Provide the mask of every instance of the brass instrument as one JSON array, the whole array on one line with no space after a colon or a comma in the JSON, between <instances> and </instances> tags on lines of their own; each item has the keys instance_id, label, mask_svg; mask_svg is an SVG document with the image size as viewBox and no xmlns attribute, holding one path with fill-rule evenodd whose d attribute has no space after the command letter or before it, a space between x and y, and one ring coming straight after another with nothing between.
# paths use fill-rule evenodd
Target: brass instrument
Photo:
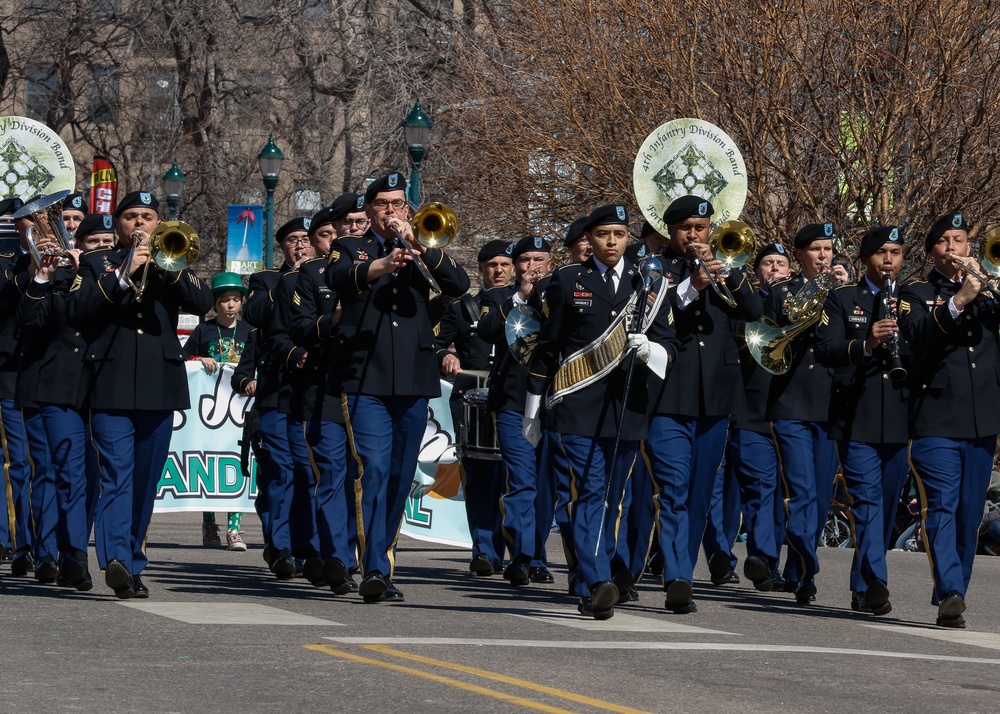
<instances>
[{"instance_id":1,"label":"brass instrument","mask_svg":"<svg viewBox=\"0 0 1000 714\"><path fill-rule=\"evenodd\" d=\"M996 298L1000 298L1000 290L990 281L990 277L995 278L1000 277L1000 225L989 230L984 238L980 252L980 264L987 276L958 262L953 260L952 263L961 270L979 280L990 293Z\"/></svg>"},{"instance_id":2,"label":"brass instrument","mask_svg":"<svg viewBox=\"0 0 1000 714\"><path fill-rule=\"evenodd\" d=\"M146 287L151 264L154 263L164 271L175 272L188 268L196 261L200 253L200 238L191 225L180 221L168 221L158 224L149 237L150 245L150 258L143 267L138 282L134 281L128 273L128 268L131 264L135 249L141 243L137 239L126 255L124 281L140 298Z\"/></svg>"},{"instance_id":3,"label":"brass instrument","mask_svg":"<svg viewBox=\"0 0 1000 714\"><path fill-rule=\"evenodd\" d=\"M44 257L59 256L59 267L68 267L73 264L68 252L72 246L62 216L62 201L71 193L65 190L38 198L26 204L13 214L13 219L28 218L31 222L26 231L26 240L35 268L40 268ZM36 235L51 244L40 251L37 246Z\"/></svg>"},{"instance_id":4,"label":"brass instrument","mask_svg":"<svg viewBox=\"0 0 1000 714\"><path fill-rule=\"evenodd\" d=\"M724 267L717 274L727 277L730 270L742 268L754 253L757 243L755 231L746 223L731 219L720 224L711 233L709 239L709 248L715 259L723 263ZM729 287L724 283L716 282L713 275L707 274L710 280L709 284L719 297L731 307L737 307L736 300ZM700 259L695 258L697 264L707 271Z\"/></svg>"},{"instance_id":5,"label":"brass instrument","mask_svg":"<svg viewBox=\"0 0 1000 714\"><path fill-rule=\"evenodd\" d=\"M417 243L427 248L443 248L456 238L458 231L458 221L453 211L442 203L430 203L416 210L410 222ZM400 232L393 227L398 243L407 250L413 262L434 293L441 294L441 288L420 256L416 254Z\"/></svg>"},{"instance_id":6,"label":"brass instrument","mask_svg":"<svg viewBox=\"0 0 1000 714\"><path fill-rule=\"evenodd\" d=\"M792 356L790 345L799 335L814 325L819 320L827 293L834 287L837 281L830 271L820 273L802 287L798 293L787 298L785 302L786 314L792 324L785 327L778 327L766 320L745 324L744 335L748 350L761 367L773 375L780 375L785 373L791 368Z\"/></svg>"}]
</instances>

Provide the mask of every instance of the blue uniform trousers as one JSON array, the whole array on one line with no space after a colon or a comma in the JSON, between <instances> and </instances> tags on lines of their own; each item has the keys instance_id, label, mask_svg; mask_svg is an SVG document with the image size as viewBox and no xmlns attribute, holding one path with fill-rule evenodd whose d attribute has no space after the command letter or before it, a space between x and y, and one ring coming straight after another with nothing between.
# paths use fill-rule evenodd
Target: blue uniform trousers
<instances>
[{"instance_id":1,"label":"blue uniform trousers","mask_svg":"<svg viewBox=\"0 0 1000 714\"><path fill-rule=\"evenodd\" d=\"M378 572L390 578L394 569L394 551L407 500L416 471L419 452L427 421L427 399L423 397L382 397L348 394L346 400L349 419L348 430L354 452L360 463L356 492L358 500L358 542L362 575Z\"/></svg>"},{"instance_id":2,"label":"blue uniform trousers","mask_svg":"<svg viewBox=\"0 0 1000 714\"><path fill-rule=\"evenodd\" d=\"M68 407L53 405L43 405L40 411L51 455L51 464L54 475L59 513L57 536L58 549L60 553L72 554L76 551L87 552L91 525L89 516L92 509L87 493L93 493L100 474L88 468L87 452L96 453L89 439L89 430L83 415L78 411Z\"/></svg>"},{"instance_id":3,"label":"blue uniform trousers","mask_svg":"<svg viewBox=\"0 0 1000 714\"><path fill-rule=\"evenodd\" d=\"M546 546L548 537L551 531L554 518L555 500L555 485L551 468L549 464L549 446L546 439L542 439L536 451L536 494L534 506L534 521L535 525L534 546L534 552L530 563L531 567L548 567L546 553Z\"/></svg>"},{"instance_id":4,"label":"blue uniform trousers","mask_svg":"<svg viewBox=\"0 0 1000 714\"><path fill-rule=\"evenodd\" d=\"M615 561L617 530L622 514L622 504L629 474L635 462L637 442L621 440L614 468L610 463L614 438L593 438L564 434L559 436L567 462L571 479L571 492L576 495L572 507L572 528L574 545L578 561L578 575L575 594L588 597L590 588L603 581L610 581L616 565L625 565ZM607 508L604 500L607 493Z\"/></svg>"},{"instance_id":5,"label":"blue uniform trousers","mask_svg":"<svg viewBox=\"0 0 1000 714\"><path fill-rule=\"evenodd\" d=\"M502 463L498 461L473 458L466 456L460 462L460 471L465 501L465 505L471 540L473 557L484 556L492 561L503 558L505 544L503 536L499 502L501 494L501 483Z\"/></svg>"},{"instance_id":6,"label":"blue uniform trousers","mask_svg":"<svg viewBox=\"0 0 1000 714\"><path fill-rule=\"evenodd\" d=\"M631 499L626 518L628 523L627 538L628 558L627 563L636 581L640 579L644 571L648 559L657 521L655 484L645 457L646 446L644 441L640 446L643 456L637 459L629 484Z\"/></svg>"},{"instance_id":7,"label":"blue uniform trousers","mask_svg":"<svg viewBox=\"0 0 1000 714\"><path fill-rule=\"evenodd\" d=\"M913 438L909 448L909 457L917 482L921 502L924 537L934 582L932 603L937 604L949 591L955 591L964 597L970 580L977 543L978 530L982 519L986 493L991 473L996 442L996 436L960 440L937 437Z\"/></svg>"},{"instance_id":8,"label":"blue uniform trousers","mask_svg":"<svg viewBox=\"0 0 1000 714\"><path fill-rule=\"evenodd\" d=\"M258 411L258 428L250 437L250 447L253 454L254 464L252 469L255 480L256 495L254 499L254 507L260 521L264 543L269 545L272 541L271 534L269 496L270 480L275 468L271 461L270 451L265 444L261 429L260 420L262 416Z\"/></svg>"},{"instance_id":9,"label":"blue uniform trousers","mask_svg":"<svg viewBox=\"0 0 1000 714\"><path fill-rule=\"evenodd\" d=\"M305 425L302 421L286 416L287 436L293 463L293 476L289 495L290 503L288 510L290 541L292 554L297 557L304 558L317 555L319 551L319 543L316 526L316 510L314 494L317 483L317 478L305 432Z\"/></svg>"},{"instance_id":10,"label":"blue uniform trousers","mask_svg":"<svg viewBox=\"0 0 1000 714\"><path fill-rule=\"evenodd\" d=\"M269 525L269 542L274 553L291 550L290 517L292 484L294 473L294 466L288 440L287 417L276 409L271 409L260 414L260 434L263 445L269 453L266 484L267 494L267 509Z\"/></svg>"},{"instance_id":11,"label":"blue uniform trousers","mask_svg":"<svg viewBox=\"0 0 1000 714\"><path fill-rule=\"evenodd\" d=\"M129 411L113 410L104 411L94 410L91 416L92 436L98 451L101 465L101 493L98 501L95 528L95 541L99 564L103 570L111 560L120 560L132 575L140 574L148 562L144 550L144 543L150 522L158 484L167 457L172 428L172 410Z\"/></svg>"},{"instance_id":12,"label":"blue uniform trousers","mask_svg":"<svg viewBox=\"0 0 1000 714\"><path fill-rule=\"evenodd\" d=\"M554 484L555 501L554 508L554 517L560 536L569 573L575 573L579 563L573 538L572 523L573 504L575 499L570 471L569 461L563 444L558 433L546 430L543 437L548 447L550 473Z\"/></svg>"},{"instance_id":13,"label":"blue uniform trousers","mask_svg":"<svg viewBox=\"0 0 1000 714\"><path fill-rule=\"evenodd\" d=\"M730 568L735 569L739 561L732 552L732 546L738 535L741 517L741 504L739 484L732 467L724 455L723 462L717 471L702 543L705 553L706 559L710 559L716 552L722 552L729 558Z\"/></svg>"},{"instance_id":14,"label":"blue uniform trousers","mask_svg":"<svg viewBox=\"0 0 1000 714\"><path fill-rule=\"evenodd\" d=\"M318 481L315 491L315 519L320 555L323 559L336 558L346 565L352 560L347 527L349 519L348 503L344 493L348 467L347 456L347 437L345 425L333 422L314 420L307 424L306 436L318 474Z\"/></svg>"},{"instance_id":15,"label":"blue uniform trousers","mask_svg":"<svg viewBox=\"0 0 1000 714\"><path fill-rule=\"evenodd\" d=\"M795 420L779 420L772 423L779 460L786 501L786 536L789 546L784 573L785 579L794 582L810 581L820 571L817 553L818 541L829 512L838 465L835 443L828 439L826 425Z\"/></svg>"},{"instance_id":16,"label":"blue uniform trousers","mask_svg":"<svg viewBox=\"0 0 1000 714\"><path fill-rule=\"evenodd\" d=\"M536 515L535 503L537 492L536 449L522 435L522 414L511 409L495 413L497 436L504 464L504 491L500 501L504 536L512 559L519 558L528 562L535 555Z\"/></svg>"},{"instance_id":17,"label":"blue uniform trousers","mask_svg":"<svg viewBox=\"0 0 1000 714\"><path fill-rule=\"evenodd\" d=\"M80 416L84 423L86 481L85 494L88 536L94 527L96 518L96 508L99 495L99 489L101 477L101 471L98 451L93 441L89 414L81 411Z\"/></svg>"},{"instance_id":18,"label":"blue uniform trousers","mask_svg":"<svg viewBox=\"0 0 1000 714\"><path fill-rule=\"evenodd\" d=\"M773 438L749 430L733 429L727 448L727 468L732 469L738 483L747 533L747 555L762 558L771 569L777 569L784 523L783 500L777 493L778 465L776 452ZM780 514L780 526L777 522Z\"/></svg>"},{"instance_id":19,"label":"blue uniform trousers","mask_svg":"<svg viewBox=\"0 0 1000 714\"><path fill-rule=\"evenodd\" d=\"M726 417L696 417L652 415L645 449L658 492L659 540L664 559L664 585L676 579L691 580L705 528L717 471L723 458L728 423Z\"/></svg>"},{"instance_id":20,"label":"blue uniform trousers","mask_svg":"<svg viewBox=\"0 0 1000 714\"><path fill-rule=\"evenodd\" d=\"M14 408L13 399L0 400L0 424L5 463L6 499L7 514L1 526L0 539L7 550L30 549L33 545L33 535L31 525L30 481L31 469L28 454L27 438L21 411Z\"/></svg>"},{"instance_id":21,"label":"blue uniform trousers","mask_svg":"<svg viewBox=\"0 0 1000 714\"><path fill-rule=\"evenodd\" d=\"M886 559L887 525L891 532L893 518L885 518L888 511L895 512L895 505L907 473L907 444L867 444L854 441L841 440L837 445L841 466L847 489L855 541L855 554L852 565L850 583L852 592L864 592L872 579L888 583Z\"/></svg>"},{"instance_id":22,"label":"blue uniform trousers","mask_svg":"<svg viewBox=\"0 0 1000 714\"><path fill-rule=\"evenodd\" d=\"M59 509L56 487L56 480L51 461L51 453L41 412L37 409L24 409L23 418L28 444L32 475L30 482L30 496L32 517L33 549L36 560L48 556L56 560L59 553L58 543Z\"/></svg>"}]
</instances>

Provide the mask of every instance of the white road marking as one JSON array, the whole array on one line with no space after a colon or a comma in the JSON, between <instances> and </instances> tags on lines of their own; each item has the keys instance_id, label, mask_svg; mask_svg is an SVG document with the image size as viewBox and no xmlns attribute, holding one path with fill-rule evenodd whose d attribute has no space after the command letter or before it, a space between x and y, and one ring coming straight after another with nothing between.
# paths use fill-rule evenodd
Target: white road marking
<instances>
[{"instance_id":1,"label":"white road marking","mask_svg":"<svg viewBox=\"0 0 1000 714\"><path fill-rule=\"evenodd\" d=\"M199 602L189 603L167 602L128 602L119 604L125 607L195 625L283 625L344 626L342 624L259 604L243 603L205 603Z\"/></svg>"},{"instance_id":2,"label":"white road marking","mask_svg":"<svg viewBox=\"0 0 1000 714\"><path fill-rule=\"evenodd\" d=\"M714 630L683 624L667 618L652 618L617 612L611 619L599 621L589 617L583 617L574 609L539 609L528 612L509 612L505 614L536 621L590 631L605 632L638 632L737 636L737 633Z\"/></svg>"},{"instance_id":3,"label":"white road marking","mask_svg":"<svg viewBox=\"0 0 1000 714\"><path fill-rule=\"evenodd\" d=\"M912 635L957 644L974 646L991 649L1000 650L1000 634L951 629L935 629L928 627L913 627L894 625L886 625L866 624L865 626L880 630L885 630L903 634Z\"/></svg>"},{"instance_id":4,"label":"white road marking","mask_svg":"<svg viewBox=\"0 0 1000 714\"><path fill-rule=\"evenodd\" d=\"M843 656L861 656L916 660L957 662L973 664L1000 665L1000 659L931 655L926 654L838 648L830 648L806 646L720 643L642 642L636 641L552 641L455 638L385 637L326 637L325 639L342 644L359 645L371 645L468 646L491 646L533 648L574 649L668 650L679 651L727 651L757 653L792 653Z\"/></svg>"}]
</instances>

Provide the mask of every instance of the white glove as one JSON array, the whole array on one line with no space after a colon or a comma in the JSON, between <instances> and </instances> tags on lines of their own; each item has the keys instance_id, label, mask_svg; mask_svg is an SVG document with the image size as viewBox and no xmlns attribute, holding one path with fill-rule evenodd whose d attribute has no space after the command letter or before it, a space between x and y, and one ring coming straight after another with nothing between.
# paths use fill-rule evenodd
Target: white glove
<instances>
[{"instance_id":1,"label":"white glove","mask_svg":"<svg viewBox=\"0 0 1000 714\"><path fill-rule=\"evenodd\" d=\"M522 423L522 436L536 448L541 439L542 433L540 421L538 415L541 399L540 395L528 393Z\"/></svg>"},{"instance_id":2,"label":"white glove","mask_svg":"<svg viewBox=\"0 0 1000 714\"><path fill-rule=\"evenodd\" d=\"M635 350L636 357L644 363L648 363L651 353L650 341L646 335L641 333L632 333L628 335L628 348Z\"/></svg>"}]
</instances>

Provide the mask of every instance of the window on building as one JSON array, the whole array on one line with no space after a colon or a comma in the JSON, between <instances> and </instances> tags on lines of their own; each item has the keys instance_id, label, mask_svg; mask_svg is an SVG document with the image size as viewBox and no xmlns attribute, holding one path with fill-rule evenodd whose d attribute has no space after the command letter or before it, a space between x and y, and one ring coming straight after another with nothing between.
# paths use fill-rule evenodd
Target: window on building
<instances>
[{"instance_id":1,"label":"window on building","mask_svg":"<svg viewBox=\"0 0 1000 714\"><path fill-rule=\"evenodd\" d=\"M29 67L26 73L25 104L25 110L28 117L41 121L45 121L54 98L56 87L56 78L52 67Z\"/></svg>"},{"instance_id":2,"label":"window on building","mask_svg":"<svg viewBox=\"0 0 1000 714\"><path fill-rule=\"evenodd\" d=\"M119 91L118 75L114 68L97 66L91 69L85 94L86 98L86 117L89 121L99 124L107 124L114 123Z\"/></svg>"}]
</instances>

